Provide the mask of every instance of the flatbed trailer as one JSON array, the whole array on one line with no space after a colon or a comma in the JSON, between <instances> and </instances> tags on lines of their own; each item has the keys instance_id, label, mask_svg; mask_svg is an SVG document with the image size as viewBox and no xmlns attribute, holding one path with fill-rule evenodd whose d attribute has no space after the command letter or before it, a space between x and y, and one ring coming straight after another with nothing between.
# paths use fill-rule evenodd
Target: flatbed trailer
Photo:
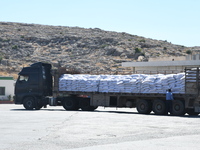
<instances>
[{"instance_id":1,"label":"flatbed trailer","mask_svg":"<svg viewBox=\"0 0 200 150\"><path fill-rule=\"evenodd\" d=\"M71 91L59 91L59 77L66 72L61 69L56 69L52 70L50 64L40 63L41 62L33 64L29 67L23 68L16 83L15 92L15 104L23 104L26 109L39 109L48 105L52 106L61 105L67 110L78 110L91 111L95 110L98 106L109 107L119 107L136 108L139 113L144 114L148 114L152 112L158 115L162 115L166 114L166 108L165 99L166 95L163 93L142 93L100 92L93 92ZM185 93L174 93L174 98L172 106L172 115L184 115L186 112L190 115L198 115L200 112L200 100L199 95L200 85L199 72L199 68L185 68ZM27 78L25 80L22 81L23 78ZM191 82L191 78L194 80Z\"/></svg>"}]
</instances>

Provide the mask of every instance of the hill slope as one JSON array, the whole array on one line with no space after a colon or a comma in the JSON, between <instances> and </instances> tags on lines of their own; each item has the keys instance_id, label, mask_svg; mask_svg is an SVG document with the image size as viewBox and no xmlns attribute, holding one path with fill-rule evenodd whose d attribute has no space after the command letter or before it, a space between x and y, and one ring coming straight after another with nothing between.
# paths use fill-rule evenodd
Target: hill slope
<instances>
[{"instance_id":1,"label":"hill slope","mask_svg":"<svg viewBox=\"0 0 200 150\"><path fill-rule=\"evenodd\" d=\"M106 31L97 28L93 29L87 29L76 27L52 26L30 24L14 23L0 22L0 63L1 61L0 70L3 72L10 74L15 74L20 71L23 66L39 61L51 63L56 67L59 65L69 68L75 68L82 72L98 71L109 72L124 70L121 66L121 62L128 61L134 61L138 59L138 56L144 56L144 61L150 57L171 56L182 56L186 55L186 51L194 49L186 47L172 44L166 41L160 41L129 34Z\"/></svg>"}]
</instances>

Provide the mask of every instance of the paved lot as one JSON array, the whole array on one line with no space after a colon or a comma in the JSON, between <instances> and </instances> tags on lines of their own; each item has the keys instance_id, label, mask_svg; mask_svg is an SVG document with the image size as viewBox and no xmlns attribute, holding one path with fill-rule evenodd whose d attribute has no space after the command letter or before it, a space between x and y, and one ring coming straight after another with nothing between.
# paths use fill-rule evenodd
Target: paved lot
<instances>
[{"instance_id":1,"label":"paved lot","mask_svg":"<svg viewBox=\"0 0 200 150\"><path fill-rule=\"evenodd\" d=\"M66 111L61 107L50 107L42 109L38 111L25 111L22 105L7 104L0 104L0 150L37 150L41 149L56 150L74 149L77 150L131 150L135 149L140 150L147 149L158 150L162 149L166 150L171 149L176 150L200 149L199 139L200 141L200 116L196 117L192 117L186 116L182 117L170 116L158 116L153 114L149 115L141 115L137 113L135 109L113 108L107 108L99 107L95 112L72 111Z\"/></svg>"}]
</instances>

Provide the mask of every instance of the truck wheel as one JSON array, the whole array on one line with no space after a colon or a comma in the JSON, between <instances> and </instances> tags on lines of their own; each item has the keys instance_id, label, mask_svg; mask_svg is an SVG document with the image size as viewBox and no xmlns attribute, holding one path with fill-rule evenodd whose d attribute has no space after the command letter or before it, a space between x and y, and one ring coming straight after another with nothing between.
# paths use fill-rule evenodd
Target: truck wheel
<instances>
[{"instance_id":1,"label":"truck wheel","mask_svg":"<svg viewBox=\"0 0 200 150\"><path fill-rule=\"evenodd\" d=\"M91 106L87 109L83 110L84 111L93 111L97 109L99 107Z\"/></svg>"},{"instance_id":2,"label":"truck wheel","mask_svg":"<svg viewBox=\"0 0 200 150\"><path fill-rule=\"evenodd\" d=\"M166 106L164 101L162 100L155 100L153 103L153 108L152 108L154 113L157 115L161 115L165 114L166 110Z\"/></svg>"},{"instance_id":3,"label":"truck wheel","mask_svg":"<svg viewBox=\"0 0 200 150\"><path fill-rule=\"evenodd\" d=\"M26 97L23 102L23 105L25 109L29 110L33 110L35 107L35 101L34 97Z\"/></svg>"},{"instance_id":4,"label":"truck wheel","mask_svg":"<svg viewBox=\"0 0 200 150\"><path fill-rule=\"evenodd\" d=\"M63 107L67 110L78 110L79 109L78 104L78 99L77 101L76 97L67 97L63 99L62 102Z\"/></svg>"},{"instance_id":5,"label":"truck wheel","mask_svg":"<svg viewBox=\"0 0 200 150\"><path fill-rule=\"evenodd\" d=\"M194 109L187 109L186 111L188 115L193 116L198 116L199 114L199 113L194 111Z\"/></svg>"},{"instance_id":6,"label":"truck wheel","mask_svg":"<svg viewBox=\"0 0 200 150\"><path fill-rule=\"evenodd\" d=\"M40 110L43 106L42 104L38 103L35 108L36 110Z\"/></svg>"},{"instance_id":7,"label":"truck wheel","mask_svg":"<svg viewBox=\"0 0 200 150\"><path fill-rule=\"evenodd\" d=\"M81 110L86 111L93 111L98 107L90 106L90 99L88 98L81 98L79 101L81 109Z\"/></svg>"},{"instance_id":8,"label":"truck wheel","mask_svg":"<svg viewBox=\"0 0 200 150\"><path fill-rule=\"evenodd\" d=\"M185 114L185 111L184 102L180 100L173 100L172 105L172 114L176 116L180 116Z\"/></svg>"},{"instance_id":9,"label":"truck wheel","mask_svg":"<svg viewBox=\"0 0 200 150\"><path fill-rule=\"evenodd\" d=\"M151 105L150 101L144 100L139 100L136 105L137 111L141 114L149 114L150 113L152 109L151 110Z\"/></svg>"},{"instance_id":10,"label":"truck wheel","mask_svg":"<svg viewBox=\"0 0 200 150\"><path fill-rule=\"evenodd\" d=\"M97 106L91 106L93 107L93 111L97 109L99 107Z\"/></svg>"}]
</instances>

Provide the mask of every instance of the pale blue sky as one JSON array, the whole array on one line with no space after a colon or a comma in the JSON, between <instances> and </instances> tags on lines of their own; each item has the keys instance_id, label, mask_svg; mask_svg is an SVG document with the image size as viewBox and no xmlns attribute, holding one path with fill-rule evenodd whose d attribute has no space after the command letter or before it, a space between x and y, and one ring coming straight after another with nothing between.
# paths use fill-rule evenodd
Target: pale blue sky
<instances>
[{"instance_id":1,"label":"pale blue sky","mask_svg":"<svg viewBox=\"0 0 200 150\"><path fill-rule=\"evenodd\" d=\"M11 22L31 23L48 25L75 26L87 28L99 28L103 30L129 33L131 34L159 40L166 40L175 44L187 46L200 46L200 0L0 0L0 21Z\"/></svg>"}]
</instances>

